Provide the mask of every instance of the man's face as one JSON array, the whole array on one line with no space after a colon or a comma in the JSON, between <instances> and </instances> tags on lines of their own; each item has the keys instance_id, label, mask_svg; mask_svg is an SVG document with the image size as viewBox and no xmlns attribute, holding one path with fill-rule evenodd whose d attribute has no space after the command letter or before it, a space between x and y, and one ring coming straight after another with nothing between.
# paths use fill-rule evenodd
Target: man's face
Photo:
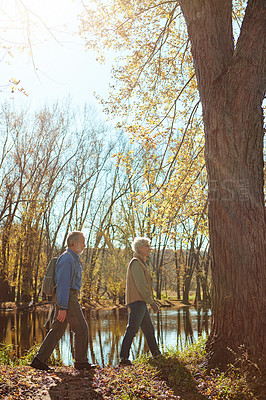
<instances>
[{"instance_id":1,"label":"man's face","mask_svg":"<svg viewBox=\"0 0 266 400\"><path fill-rule=\"evenodd\" d=\"M74 242L72 250L76 253L80 255L82 254L85 247L86 247L85 242L85 238L84 236L80 236L78 240Z\"/></svg>"}]
</instances>

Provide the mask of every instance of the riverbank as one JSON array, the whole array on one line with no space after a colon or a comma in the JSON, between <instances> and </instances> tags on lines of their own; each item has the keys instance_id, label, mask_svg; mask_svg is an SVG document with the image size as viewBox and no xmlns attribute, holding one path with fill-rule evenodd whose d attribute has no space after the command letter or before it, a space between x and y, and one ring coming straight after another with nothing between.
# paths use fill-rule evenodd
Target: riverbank
<instances>
[{"instance_id":1,"label":"riverbank","mask_svg":"<svg viewBox=\"0 0 266 400\"><path fill-rule=\"evenodd\" d=\"M4 302L0 303L0 311L10 311L30 309L36 309L36 308L45 310L49 308L50 302L46 301L41 302L33 303L34 302L26 303ZM91 301L81 306L85 309L112 309L125 308L125 304L115 303L111 300L107 299L102 299L98 301ZM179 300L172 300L164 299L162 300L156 300L159 306L163 308L168 307L179 308L193 305L191 304L186 304Z\"/></svg>"},{"instance_id":2,"label":"riverbank","mask_svg":"<svg viewBox=\"0 0 266 400\"><path fill-rule=\"evenodd\" d=\"M245 370L238 369L231 367L226 375L215 371L207 373L202 364L204 356L204 343L202 339L184 352L168 352L158 359L150 357L143 357L135 361L133 365L129 367L107 366L102 368L98 367L93 371L87 372L80 372L71 367L55 366L52 373L35 370L28 366L31 354L19 361L24 365L11 365L12 361L7 365L0 365L0 398L4 400L81 400L138 400L142 399L191 400L265 400L265 387L260 386L254 381L248 381L248 376Z\"/></svg>"}]
</instances>

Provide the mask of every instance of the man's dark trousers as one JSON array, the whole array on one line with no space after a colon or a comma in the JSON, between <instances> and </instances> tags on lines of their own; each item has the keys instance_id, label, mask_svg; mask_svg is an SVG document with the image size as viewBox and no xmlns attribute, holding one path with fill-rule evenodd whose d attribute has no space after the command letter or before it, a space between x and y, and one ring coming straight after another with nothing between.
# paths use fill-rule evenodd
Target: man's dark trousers
<instances>
[{"instance_id":1,"label":"man's dark trousers","mask_svg":"<svg viewBox=\"0 0 266 400\"><path fill-rule=\"evenodd\" d=\"M40 348L36 356L42 363L46 363L65 331L69 322L70 329L74 332L75 336L75 363L87 363L88 361L87 355L88 349L88 326L84 316L83 312L79 303L78 298L79 292L70 288L70 293L66 318L64 322L59 322L57 319L59 309L57 306L54 314L53 321L51 327Z\"/></svg>"}]
</instances>

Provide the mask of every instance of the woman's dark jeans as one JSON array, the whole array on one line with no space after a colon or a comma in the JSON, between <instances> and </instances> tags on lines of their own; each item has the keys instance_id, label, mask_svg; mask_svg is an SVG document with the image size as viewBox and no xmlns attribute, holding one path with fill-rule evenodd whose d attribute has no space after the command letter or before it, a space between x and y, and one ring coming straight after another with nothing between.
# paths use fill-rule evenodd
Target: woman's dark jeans
<instances>
[{"instance_id":1,"label":"woman's dark jeans","mask_svg":"<svg viewBox=\"0 0 266 400\"><path fill-rule=\"evenodd\" d=\"M146 339L148 345L153 357L161 353L158 347L154 332L154 328L151 319L147 306L147 304L143 301L137 301L128 305L130 310L129 318L127 328L123 340L120 354L120 358L128 359L131 345L133 341L134 337L138 331L139 327L141 327Z\"/></svg>"}]
</instances>

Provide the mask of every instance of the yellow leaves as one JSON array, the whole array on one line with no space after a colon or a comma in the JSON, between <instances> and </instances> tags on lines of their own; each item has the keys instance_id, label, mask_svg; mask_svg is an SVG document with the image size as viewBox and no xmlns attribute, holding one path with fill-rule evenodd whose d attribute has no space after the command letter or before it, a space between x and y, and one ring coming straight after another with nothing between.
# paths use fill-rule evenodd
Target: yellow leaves
<instances>
[{"instance_id":1,"label":"yellow leaves","mask_svg":"<svg viewBox=\"0 0 266 400\"><path fill-rule=\"evenodd\" d=\"M242 0L235 0L233 3L233 19L237 19L239 20L243 18L245 10L246 2Z\"/></svg>"},{"instance_id":2,"label":"yellow leaves","mask_svg":"<svg viewBox=\"0 0 266 400\"><path fill-rule=\"evenodd\" d=\"M97 57L96 56L96 61L100 63L98 64L104 64L106 60L106 57L102 54L100 55Z\"/></svg>"},{"instance_id":3,"label":"yellow leaves","mask_svg":"<svg viewBox=\"0 0 266 400\"><path fill-rule=\"evenodd\" d=\"M117 84L112 87L109 98L103 101L105 108L110 114L119 115L119 125L129 136L133 150L125 154L117 153L118 160L125 168L126 174L131 177L139 173L138 187L133 191L134 207L141 209L149 209L149 222L155 224L159 229L167 230L172 221L178 222L196 218L201 215L205 200L205 185L203 147L203 131L201 115L198 109L198 99L197 85L184 20L180 13L180 9L176 2L166 2L158 3L153 0L112 0L108 2L97 0L97 7L90 13L83 16L84 25L83 34L87 39L92 35L97 38L93 44L101 54L104 46L120 52L113 70L113 77Z\"/></svg>"},{"instance_id":4,"label":"yellow leaves","mask_svg":"<svg viewBox=\"0 0 266 400\"><path fill-rule=\"evenodd\" d=\"M11 93L15 93L16 91L19 92L23 93L25 96L29 96L28 95L24 88L23 87L19 87L21 81L14 78L11 78L9 81L9 82L11 85Z\"/></svg>"}]
</instances>

